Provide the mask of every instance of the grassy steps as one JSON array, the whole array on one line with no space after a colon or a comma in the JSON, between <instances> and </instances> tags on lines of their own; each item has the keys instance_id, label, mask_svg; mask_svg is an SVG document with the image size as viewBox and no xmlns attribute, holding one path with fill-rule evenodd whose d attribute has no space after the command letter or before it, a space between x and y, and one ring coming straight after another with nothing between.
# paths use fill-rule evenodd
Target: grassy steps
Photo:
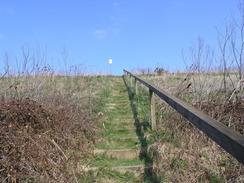
<instances>
[{"instance_id":1,"label":"grassy steps","mask_svg":"<svg viewBox=\"0 0 244 183\"><path fill-rule=\"evenodd\" d=\"M113 77L111 83L111 93L109 97L105 106L104 117L106 120L103 122L101 127L104 129L101 140L96 143L93 157L82 162L84 164L92 170L97 172L96 174L106 169L99 182L142 182L140 178L144 176L143 174L146 170L150 168L150 163L146 162L145 161L144 153L146 155L149 144L154 143L147 140L147 133L143 130L141 125L135 122L136 117L131 107L131 103L128 91L122 77ZM117 175L115 177L107 176L112 173Z\"/></svg>"},{"instance_id":2,"label":"grassy steps","mask_svg":"<svg viewBox=\"0 0 244 183\"><path fill-rule=\"evenodd\" d=\"M109 150L114 149L136 149L142 147L143 144L141 142L145 141L146 139L142 137L138 137L134 136L135 137L131 137L113 138L106 138L101 141L102 142L97 143L95 147L101 149L105 149Z\"/></svg>"}]
</instances>

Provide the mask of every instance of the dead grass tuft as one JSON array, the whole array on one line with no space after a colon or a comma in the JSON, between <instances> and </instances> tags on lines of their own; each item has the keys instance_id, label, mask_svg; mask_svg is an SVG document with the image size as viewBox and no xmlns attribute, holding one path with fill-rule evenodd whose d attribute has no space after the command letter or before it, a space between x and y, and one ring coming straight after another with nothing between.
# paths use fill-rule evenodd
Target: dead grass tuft
<instances>
[{"instance_id":1,"label":"dead grass tuft","mask_svg":"<svg viewBox=\"0 0 244 183\"><path fill-rule=\"evenodd\" d=\"M162 182L243 182L243 177L244 171L241 166L236 166L236 164L231 157L222 152L220 157L215 155L216 148L213 148L208 146L203 148L199 151L195 151L184 148L179 148L169 143L161 142L156 144L152 147L154 154L156 158L154 162L154 170L155 174L159 176L158 180L162 180Z\"/></svg>"},{"instance_id":2,"label":"dead grass tuft","mask_svg":"<svg viewBox=\"0 0 244 183\"><path fill-rule=\"evenodd\" d=\"M224 103L210 102L202 104L201 103L201 110L207 114L215 119L216 119L224 124L229 127L243 135L244 133L244 117L243 119L244 111L244 100L240 97L236 97L236 99L234 100L226 100ZM200 107L196 105L196 107Z\"/></svg>"}]
</instances>

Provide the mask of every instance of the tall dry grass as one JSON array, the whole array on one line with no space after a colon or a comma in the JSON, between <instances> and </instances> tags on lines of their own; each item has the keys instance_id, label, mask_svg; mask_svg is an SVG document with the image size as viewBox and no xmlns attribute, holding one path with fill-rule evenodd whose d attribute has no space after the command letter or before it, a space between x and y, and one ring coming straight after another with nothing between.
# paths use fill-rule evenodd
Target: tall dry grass
<instances>
[{"instance_id":1,"label":"tall dry grass","mask_svg":"<svg viewBox=\"0 0 244 183\"><path fill-rule=\"evenodd\" d=\"M157 130L156 135L162 137L160 141L152 147L152 152L155 159L154 164L154 171L158 178L157 179L163 182L244 182L244 169L243 165L239 163L231 156L179 114L167 104L160 99L156 97L157 109ZM222 75L218 73L194 73L165 73L160 76L152 75L141 75L141 77L153 84L159 88L163 89L187 102L240 133L244 134L244 112L243 110L244 106L243 91L238 91L234 86L238 86L238 79L234 73L230 74L231 80L228 85L228 90L223 90Z\"/></svg>"}]
</instances>

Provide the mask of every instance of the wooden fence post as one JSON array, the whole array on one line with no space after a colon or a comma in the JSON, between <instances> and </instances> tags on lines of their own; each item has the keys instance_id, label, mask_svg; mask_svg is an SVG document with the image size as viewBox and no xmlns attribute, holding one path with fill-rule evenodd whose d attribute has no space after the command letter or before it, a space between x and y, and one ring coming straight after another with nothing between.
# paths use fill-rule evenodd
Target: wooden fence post
<instances>
[{"instance_id":1,"label":"wooden fence post","mask_svg":"<svg viewBox=\"0 0 244 183\"><path fill-rule=\"evenodd\" d=\"M155 109L155 95L153 91L149 89L150 97L150 110L151 122L151 126L152 130L155 130L156 128L156 124Z\"/></svg>"},{"instance_id":2,"label":"wooden fence post","mask_svg":"<svg viewBox=\"0 0 244 183\"><path fill-rule=\"evenodd\" d=\"M135 85L136 95L138 95L138 82L136 78L135 79Z\"/></svg>"}]
</instances>

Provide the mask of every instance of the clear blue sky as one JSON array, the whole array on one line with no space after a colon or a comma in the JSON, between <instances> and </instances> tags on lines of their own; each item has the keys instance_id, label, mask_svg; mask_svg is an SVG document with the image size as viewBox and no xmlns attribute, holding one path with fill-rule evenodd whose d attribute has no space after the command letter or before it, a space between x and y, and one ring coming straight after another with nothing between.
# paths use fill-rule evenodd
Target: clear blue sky
<instances>
[{"instance_id":1,"label":"clear blue sky","mask_svg":"<svg viewBox=\"0 0 244 183\"><path fill-rule=\"evenodd\" d=\"M187 50L198 36L205 38L205 42L212 46L216 46L216 26L221 27L221 21L233 15L237 14L237 8L238 0L0 0L0 64L1 68L0 73L3 73L4 63L4 55L6 51L10 54L12 65L16 64L15 58L21 62L21 46L32 49L39 45L41 49L47 48L46 58L46 63L57 70L65 68L61 53L64 47L68 50L68 65L73 65L84 64L88 72L92 72L109 73L109 66L108 59L113 58L112 71L113 75L122 75L123 69L154 68L158 65L174 71L181 70L185 68L181 53L183 48Z\"/></svg>"}]
</instances>

